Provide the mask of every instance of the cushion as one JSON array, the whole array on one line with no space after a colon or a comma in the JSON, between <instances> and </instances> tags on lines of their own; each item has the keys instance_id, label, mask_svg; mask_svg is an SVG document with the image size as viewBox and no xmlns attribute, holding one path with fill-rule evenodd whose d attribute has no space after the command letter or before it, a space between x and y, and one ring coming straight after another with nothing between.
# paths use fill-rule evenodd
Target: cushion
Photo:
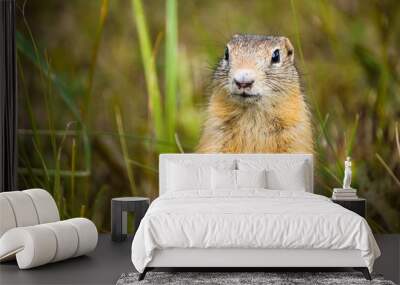
<instances>
[{"instance_id":1,"label":"cushion","mask_svg":"<svg viewBox=\"0 0 400 285\"><path fill-rule=\"evenodd\" d=\"M14 215L13 210L9 201L2 195L0 195L0 237L7 231L13 228L17 227L16 222Z\"/></svg>"},{"instance_id":2,"label":"cushion","mask_svg":"<svg viewBox=\"0 0 400 285\"><path fill-rule=\"evenodd\" d=\"M0 219L0 237L8 230L15 227L31 226L38 224L59 221L59 213L55 202L51 195L46 191L42 189L28 189L30 190L4 192L0 193L0 212L2 219Z\"/></svg>"},{"instance_id":3,"label":"cushion","mask_svg":"<svg viewBox=\"0 0 400 285\"><path fill-rule=\"evenodd\" d=\"M304 161L288 160L284 160L268 161L260 159L238 159L238 170L267 170L267 188L275 190L304 191L309 188L307 184L312 183L308 179L309 175L307 173L309 169Z\"/></svg>"},{"instance_id":4,"label":"cushion","mask_svg":"<svg viewBox=\"0 0 400 285\"><path fill-rule=\"evenodd\" d=\"M214 190L218 190L222 189L227 190L236 190L237 186L236 177L236 170L224 169L218 169L212 168L212 189Z\"/></svg>"},{"instance_id":5,"label":"cushion","mask_svg":"<svg viewBox=\"0 0 400 285\"><path fill-rule=\"evenodd\" d=\"M78 246L79 242L78 232L72 228L70 223L64 222L58 222L43 224L43 227L48 227L51 231L51 235L54 235L57 242L57 246L55 254L49 262L55 262L69 258L74 256L77 251Z\"/></svg>"},{"instance_id":6,"label":"cushion","mask_svg":"<svg viewBox=\"0 0 400 285\"><path fill-rule=\"evenodd\" d=\"M39 222L38 216L34 205L32 200L29 195L28 195L22 191L13 191L9 192L1 192L1 196L8 200L14 215L17 227L25 226L29 226L38 224Z\"/></svg>"},{"instance_id":7,"label":"cushion","mask_svg":"<svg viewBox=\"0 0 400 285\"><path fill-rule=\"evenodd\" d=\"M203 167L209 168L224 169L236 169L236 159L205 154L201 155L195 154L160 154L159 167L159 194L161 195L170 191L175 191L177 190L172 188L176 186L176 176L173 172L174 165L179 165L186 168ZM205 192L204 189L198 189L199 185L195 185L196 189L193 189L193 186L190 186L191 190L201 190L201 192ZM211 177L209 181L210 184L207 184L207 191L212 191L211 187ZM200 185L200 187L204 187L204 185ZM177 188L183 189L183 187L179 187ZM187 186L185 185L179 185L182 186ZM211 176L211 171L209 175Z\"/></svg>"},{"instance_id":8,"label":"cushion","mask_svg":"<svg viewBox=\"0 0 400 285\"><path fill-rule=\"evenodd\" d=\"M0 261L14 259L16 259L20 269L26 269L42 265L51 262L57 250L57 241L52 231L48 228L41 225L35 225L37 226L20 227L14 228L6 232L0 239Z\"/></svg>"},{"instance_id":9,"label":"cushion","mask_svg":"<svg viewBox=\"0 0 400 285\"><path fill-rule=\"evenodd\" d=\"M56 203L50 193L42 189L30 189L22 191L22 192L30 197L35 207L36 212L38 216L38 220L39 224L55 222L60 220L59 214Z\"/></svg>"},{"instance_id":10,"label":"cushion","mask_svg":"<svg viewBox=\"0 0 400 285\"><path fill-rule=\"evenodd\" d=\"M264 168L263 170L236 170L237 176L237 187L240 188L267 188L267 172Z\"/></svg>"},{"instance_id":11,"label":"cushion","mask_svg":"<svg viewBox=\"0 0 400 285\"><path fill-rule=\"evenodd\" d=\"M267 188L267 181L266 170L242 170L216 169L212 168L212 186L213 190L227 190L232 191L237 190L243 188Z\"/></svg>"},{"instance_id":12,"label":"cushion","mask_svg":"<svg viewBox=\"0 0 400 285\"><path fill-rule=\"evenodd\" d=\"M179 164L173 163L169 163L168 168L168 178L167 185L168 191L174 191L197 190L211 190L211 167L203 166L187 166Z\"/></svg>"},{"instance_id":13,"label":"cushion","mask_svg":"<svg viewBox=\"0 0 400 285\"><path fill-rule=\"evenodd\" d=\"M93 222L88 219L82 218L74 218L66 220L64 222L71 224L75 229L78 234L79 240L78 246L74 255L74 257L82 255L87 253L95 249L97 244L98 238L98 233L96 227Z\"/></svg>"},{"instance_id":14,"label":"cushion","mask_svg":"<svg viewBox=\"0 0 400 285\"><path fill-rule=\"evenodd\" d=\"M274 190L302 191L306 191L306 186L307 184L306 179L301 168L287 172L283 172L275 170L271 170L267 172L268 188Z\"/></svg>"}]
</instances>

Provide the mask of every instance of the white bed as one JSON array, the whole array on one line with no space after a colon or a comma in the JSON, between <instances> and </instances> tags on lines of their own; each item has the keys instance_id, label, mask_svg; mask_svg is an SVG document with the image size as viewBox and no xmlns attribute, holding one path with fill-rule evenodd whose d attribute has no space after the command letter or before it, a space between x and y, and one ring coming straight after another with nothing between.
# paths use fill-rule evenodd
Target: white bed
<instances>
[{"instance_id":1,"label":"white bed","mask_svg":"<svg viewBox=\"0 0 400 285\"><path fill-rule=\"evenodd\" d=\"M160 154L159 172L160 197L153 202L137 230L132 246L132 262L143 278L147 270L156 267L336 267L352 267L361 269L367 279L372 269L374 261L381 254L367 223L362 217L335 204L325 197L313 194L313 155L300 154ZM230 183L230 175L234 175L234 187ZM262 182L265 174L266 186L258 185ZM210 168L212 173L209 178L208 172ZM197 169L194 175L192 169Z\"/></svg>"}]
</instances>

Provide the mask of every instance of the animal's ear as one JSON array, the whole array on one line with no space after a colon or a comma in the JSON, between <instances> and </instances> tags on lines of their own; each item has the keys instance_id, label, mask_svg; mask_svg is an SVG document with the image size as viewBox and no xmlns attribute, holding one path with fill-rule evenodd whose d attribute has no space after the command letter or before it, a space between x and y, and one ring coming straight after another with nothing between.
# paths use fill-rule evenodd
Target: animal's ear
<instances>
[{"instance_id":1,"label":"animal's ear","mask_svg":"<svg viewBox=\"0 0 400 285\"><path fill-rule=\"evenodd\" d=\"M294 49L292 44L288 38L284 37L283 36L283 40L286 52L286 56L292 63L294 60Z\"/></svg>"}]
</instances>

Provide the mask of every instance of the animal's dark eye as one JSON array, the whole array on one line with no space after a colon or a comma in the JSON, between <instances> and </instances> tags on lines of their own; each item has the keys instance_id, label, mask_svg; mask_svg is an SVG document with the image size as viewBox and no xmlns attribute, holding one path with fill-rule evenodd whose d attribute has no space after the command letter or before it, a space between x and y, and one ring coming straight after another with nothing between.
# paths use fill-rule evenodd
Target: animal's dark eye
<instances>
[{"instance_id":1,"label":"animal's dark eye","mask_svg":"<svg viewBox=\"0 0 400 285\"><path fill-rule=\"evenodd\" d=\"M224 56L224 58L227 62L229 59L229 51L228 47L225 47Z\"/></svg>"},{"instance_id":2,"label":"animal's dark eye","mask_svg":"<svg viewBox=\"0 0 400 285\"><path fill-rule=\"evenodd\" d=\"M272 64L277 63L281 62L280 61L280 53L279 49L276 49L273 53L271 58L271 62Z\"/></svg>"}]
</instances>

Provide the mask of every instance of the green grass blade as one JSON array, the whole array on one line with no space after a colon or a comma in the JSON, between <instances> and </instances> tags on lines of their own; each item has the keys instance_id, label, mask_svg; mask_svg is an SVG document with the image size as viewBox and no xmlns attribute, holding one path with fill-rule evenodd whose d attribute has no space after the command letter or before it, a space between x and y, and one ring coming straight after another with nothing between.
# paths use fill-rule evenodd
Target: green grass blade
<instances>
[{"instance_id":1,"label":"green grass blade","mask_svg":"<svg viewBox=\"0 0 400 285\"><path fill-rule=\"evenodd\" d=\"M23 176L28 176L30 179L30 184L26 184L31 186L30 187L34 186L38 186L41 188L50 190L50 188L49 184L46 184L41 180L35 174L31 165L31 163L30 159L29 159L24 147L19 144L18 154L19 152L18 158L21 160L22 164L26 166L25 171L23 174L20 168L18 168L18 175ZM39 169L42 171L43 173L43 169Z\"/></svg>"},{"instance_id":2,"label":"green grass blade","mask_svg":"<svg viewBox=\"0 0 400 285\"><path fill-rule=\"evenodd\" d=\"M395 130L395 137L396 145L399 157L400 160L400 141L399 134L398 123L396 123Z\"/></svg>"},{"instance_id":3,"label":"green grass blade","mask_svg":"<svg viewBox=\"0 0 400 285\"><path fill-rule=\"evenodd\" d=\"M45 53L45 59L47 67L48 67L46 77L46 89L44 93L44 98L47 118L49 130L50 130L50 139L53 152L53 156L55 159L56 155L56 149L55 124L54 115L52 87L52 83L50 77L51 68L49 60L47 53Z\"/></svg>"},{"instance_id":4,"label":"green grass blade","mask_svg":"<svg viewBox=\"0 0 400 285\"><path fill-rule=\"evenodd\" d=\"M203 116L204 114L199 106L196 106L195 99L195 95L192 68L191 60L183 46L179 51L179 63L178 70L179 94L183 94L179 97L177 114L180 133L185 134L184 138L190 138L196 145L199 138L202 123L204 120ZM194 146L191 147L183 146L187 149L193 149Z\"/></svg>"},{"instance_id":5,"label":"green grass blade","mask_svg":"<svg viewBox=\"0 0 400 285\"><path fill-rule=\"evenodd\" d=\"M134 160L130 159L128 160L130 164L137 166L143 169L148 170L153 172L158 173L158 172L157 168L146 165Z\"/></svg>"},{"instance_id":6,"label":"green grass blade","mask_svg":"<svg viewBox=\"0 0 400 285\"><path fill-rule=\"evenodd\" d=\"M24 70L20 60L20 59L19 55L17 58L18 68L18 72L20 76L19 79L20 80L19 87L23 94L24 99L25 107L27 111L30 125L31 125L32 131L33 136L36 143L39 147L41 145L40 140L40 138L37 132L37 124L36 119L33 113L32 105L30 97L28 94L27 87Z\"/></svg>"},{"instance_id":7,"label":"green grass blade","mask_svg":"<svg viewBox=\"0 0 400 285\"><path fill-rule=\"evenodd\" d=\"M156 138L164 138L164 130L163 115L160 91L155 66L155 61L152 55L152 49L145 15L141 0L132 0L132 7L133 9L132 14L135 21L138 35L143 67L144 67L148 96L148 106L151 119L154 125L154 129Z\"/></svg>"},{"instance_id":8,"label":"green grass blade","mask_svg":"<svg viewBox=\"0 0 400 285\"><path fill-rule=\"evenodd\" d=\"M178 56L178 25L177 4L177 0L166 0L166 32L165 55L165 83L166 87L165 98L165 110L167 130L167 140L173 141L176 130L177 97L177 86Z\"/></svg>"},{"instance_id":9,"label":"green grass blade","mask_svg":"<svg viewBox=\"0 0 400 285\"><path fill-rule=\"evenodd\" d=\"M130 185L131 193L134 197L136 193L136 188L135 184L134 175L131 167L129 161L130 161L128 151L127 144L125 139L122 135L119 137L123 156L124 160ZM118 133L123 134L124 132L121 113L119 106L115 106L115 116L117 125Z\"/></svg>"},{"instance_id":10,"label":"green grass blade","mask_svg":"<svg viewBox=\"0 0 400 285\"><path fill-rule=\"evenodd\" d=\"M16 39L17 47L18 51L34 64L44 76L48 76L57 90L56 94L58 94L79 123L80 123L82 130L82 137L84 149L84 161L86 170L90 172L91 166L91 147L90 140L88 136L88 130L81 118L80 113L75 103L73 93L83 93L83 90L73 92L67 88L68 85L63 82L56 73L52 72L49 68L45 59L41 56L37 50L36 45L31 43L25 39L23 35L18 32L16 34Z\"/></svg>"},{"instance_id":11,"label":"green grass blade","mask_svg":"<svg viewBox=\"0 0 400 285\"><path fill-rule=\"evenodd\" d=\"M63 136L58 148L57 153L57 155L55 161L55 169L53 194L58 207L59 207L60 211L60 213L64 213L64 209L62 209L64 196L63 190L61 182L61 174L60 176L61 168L61 157L64 144L65 141L67 136L65 136L67 135ZM70 128L70 123L68 123L66 129Z\"/></svg>"},{"instance_id":12,"label":"green grass blade","mask_svg":"<svg viewBox=\"0 0 400 285\"><path fill-rule=\"evenodd\" d=\"M373 219L369 218L367 218L367 221L371 228L374 234L376 233L380 234L381 233L387 233L387 230L386 230L378 223Z\"/></svg>"},{"instance_id":13,"label":"green grass blade","mask_svg":"<svg viewBox=\"0 0 400 285\"><path fill-rule=\"evenodd\" d=\"M39 51L38 46L36 42L35 38L25 15L25 9L23 6L22 13L22 17L25 28L28 33L32 45L33 51L33 53L36 58L36 59L40 60L41 58ZM44 88L45 90L46 83L44 77L45 70L41 69L39 69L39 72L40 78ZM18 43L17 41L17 45L18 47Z\"/></svg>"},{"instance_id":14,"label":"green grass blade","mask_svg":"<svg viewBox=\"0 0 400 285\"><path fill-rule=\"evenodd\" d=\"M91 146L92 144L89 136L88 135L88 130L90 130L91 122L91 99L93 91L93 83L97 62L98 54L106 20L108 16L109 8L109 0L102 0L100 11L99 21L95 38L94 45L92 52L91 61L89 71L87 87L84 93L83 101L81 105L82 128L83 134L83 144L85 156L85 161L86 169L91 169L91 159L92 161L91 152L92 154ZM87 202L91 191L89 180L84 184L85 200Z\"/></svg>"},{"instance_id":15,"label":"green grass blade","mask_svg":"<svg viewBox=\"0 0 400 285\"><path fill-rule=\"evenodd\" d=\"M40 161L42 165L43 170L45 174L46 183L48 186L50 181L48 169L46 163L46 162L43 155L40 151L35 141L33 140L32 142L35 150L39 157Z\"/></svg>"},{"instance_id":16,"label":"green grass blade","mask_svg":"<svg viewBox=\"0 0 400 285\"><path fill-rule=\"evenodd\" d=\"M80 212L79 216L82 217L86 217L86 205L84 205L82 204L80 208Z\"/></svg>"},{"instance_id":17,"label":"green grass blade","mask_svg":"<svg viewBox=\"0 0 400 285\"><path fill-rule=\"evenodd\" d=\"M78 108L77 108L73 99L72 92L68 91L65 83L54 73L50 71L44 58L39 54L35 56L35 51L30 42L26 39L24 37L21 33L17 32L16 37L17 48L19 52L34 64L39 70L41 72L45 75L49 76L55 86L57 87L58 93L68 108L76 118L80 121L80 116Z\"/></svg>"},{"instance_id":18,"label":"green grass blade","mask_svg":"<svg viewBox=\"0 0 400 285\"><path fill-rule=\"evenodd\" d=\"M61 166L60 165L60 160L61 152L59 152L60 156L58 154L55 164L55 171L53 189L53 195L58 208L59 208L60 213L62 213L61 205L62 201L62 196L63 198L62 191L61 179L60 170Z\"/></svg>"},{"instance_id":19,"label":"green grass blade","mask_svg":"<svg viewBox=\"0 0 400 285\"><path fill-rule=\"evenodd\" d=\"M76 163L76 141L73 137L72 143L71 156L71 168L70 187L70 200L74 205L75 197L75 181Z\"/></svg>"},{"instance_id":20,"label":"green grass blade","mask_svg":"<svg viewBox=\"0 0 400 285\"><path fill-rule=\"evenodd\" d=\"M91 100L93 89L93 83L97 62L98 54L100 46L105 24L108 15L109 9L109 0L103 0L100 8L100 12L99 21L96 33L93 50L92 51L91 61L89 69L88 81L87 86L86 93L85 91L83 100L82 109L82 117L84 121L86 126L90 126L90 122L91 112L90 108L91 104Z\"/></svg>"},{"instance_id":21,"label":"green grass blade","mask_svg":"<svg viewBox=\"0 0 400 285\"><path fill-rule=\"evenodd\" d=\"M327 166L322 165L322 170L324 171L334 179L337 183L341 184L342 182L339 177L338 178L336 174L335 176L335 172L334 174Z\"/></svg>"},{"instance_id":22,"label":"green grass blade","mask_svg":"<svg viewBox=\"0 0 400 285\"><path fill-rule=\"evenodd\" d=\"M309 74L307 72L307 67L305 63L304 55L301 42L301 38L300 27L298 17L298 15L294 1L295 0L291 0L290 2L294 21L295 30L296 44L298 49L298 53L300 58L301 64L305 72L305 74ZM326 139L326 135L325 130L323 125L324 123L324 119L320 111L319 106L315 98L314 97L314 93L312 87L312 85L310 81L309 76L306 76L306 79L308 90L309 88L308 92L312 101L314 107L317 113L317 119L320 126L321 133L323 134ZM330 140L327 139L327 143L330 144Z\"/></svg>"},{"instance_id":23,"label":"green grass blade","mask_svg":"<svg viewBox=\"0 0 400 285\"><path fill-rule=\"evenodd\" d=\"M91 219L94 223L98 229L101 229L104 223L105 217L105 212L104 210L107 206L108 201L110 200L109 195L110 197L110 188L108 185L104 185L102 186L101 186L99 191L96 195L94 202L92 211L91 212L93 213Z\"/></svg>"},{"instance_id":24,"label":"green grass blade","mask_svg":"<svg viewBox=\"0 0 400 285\"><path fill-rule=\"evenodd\" d=\"M301 42L301 37L300 28L297 11L295 5L294 0L290 0L293 16L295 29L296 43L301 63L304 69L306 74L308 74L307 71L307 67L305 63L304 55ZM306 80L308 89L309 89L308 92L312 101L314 109L315 108L319 122L323 122L323 117L320 111L319 106L314 96L314 94L311 82L309 76L306 76Z\"/></svg>"},{"instance_id":25,"label":"green grass blade","mask_svg":"<svg viewBox=\"0 0 400 285\"><path fill-rule=\"evenodd\" d=\"M185 152L182 147L179 137L177 133L176 132L174 136L176 144L177 145L180 152L181 153L185 153Z\"/></svg>"},{"instance_id":26,"label":"green grass blade","mask_svg":"<svg viewBox=\"0 0 400 285\"><path fill-rule=\"evenodd\" d=\"M312 101L313 107L317 114L317 120L320 132L321 132L326 142L334 155L336 159L336 164L339 172L342 168L340 167L341 163L340 158L328 135L325 129L324 124L324 119L321 112L313 90L313 86L311 82L310 76L305 76L308 89L308 92ZM304 54L302 49L301 38L300 27L298 17L298 15L294 1L294 0L290 1L295 26L296 44L298 48L299 52L300 60L306 74L308 74L307 69L304 58Z\"/></svg>"},{"instance_id":27,"label":"green grass blade","mask_svg":"<svg viewBox=\"0 0 400 285\"><path fill-rule=\"evenodd\" d=\"M397 185L399 188L400 186L400 181L396 176L392 170L387 164L381 156L377 153L376 152L376 157L378 160L382 165L388 173L393 179Z\"/></svg>"}]
</instances>

